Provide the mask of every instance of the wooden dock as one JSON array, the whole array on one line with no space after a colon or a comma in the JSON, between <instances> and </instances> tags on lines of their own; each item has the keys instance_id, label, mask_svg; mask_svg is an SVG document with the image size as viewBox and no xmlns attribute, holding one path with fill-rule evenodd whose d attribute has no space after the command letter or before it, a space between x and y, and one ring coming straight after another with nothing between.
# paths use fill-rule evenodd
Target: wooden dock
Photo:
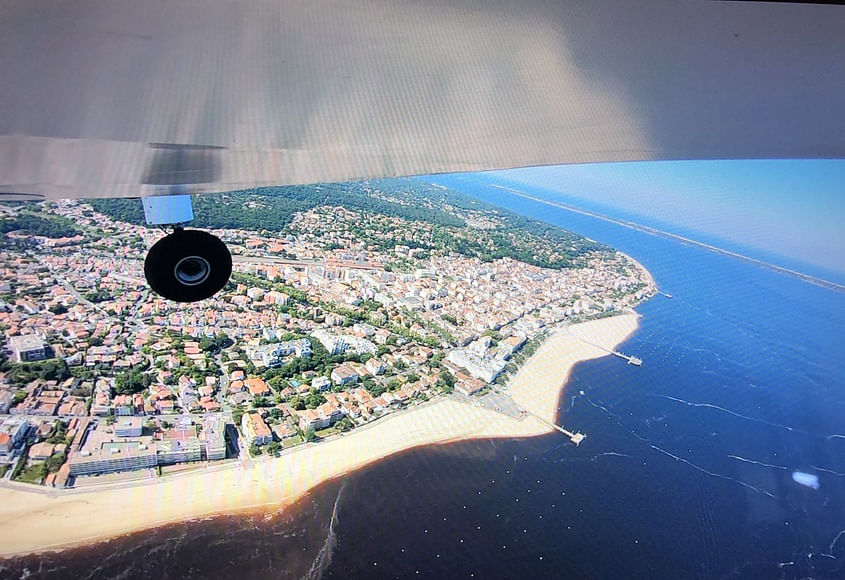
<instances>
[{"instance_id":1,"label":"wooden dock","mask_svg":"<svg viewBox=\"0 0 845 580\"><path fill-rule=\"evenodd\" d=\"M555 424L531 412L526 410L526 412L545 425L556 430L569 437L570 441L577 446L586 438L586 434L578 432L574 432L569 431L563 427Z\"/></svg>"},{"instance_id":2,"label":"wooden dock","mask_svg":"<svg viewBox=\"0 0 845 580\"><path fill-rule=\"evenodd\" d=\"M626 355L623 353L616 351L610 351L614 355L627 360L629 364L637 366L642 366L642 360L638 357Z\"/></svg>"},{"instance_id":3,"label":"wooden dock","mask_svg":"<svg viewBox=\"0 0 845 580\"><path fill-rule=\"evenodd\" d=\"M642 366L643 360L635 356L630 356L618 351L608 349L600 345L596 344L581 337L575 336L579 340L585 343L600 349L608 353L627 360L628 364L636 366Z\"/></svg>"}]
</instances>

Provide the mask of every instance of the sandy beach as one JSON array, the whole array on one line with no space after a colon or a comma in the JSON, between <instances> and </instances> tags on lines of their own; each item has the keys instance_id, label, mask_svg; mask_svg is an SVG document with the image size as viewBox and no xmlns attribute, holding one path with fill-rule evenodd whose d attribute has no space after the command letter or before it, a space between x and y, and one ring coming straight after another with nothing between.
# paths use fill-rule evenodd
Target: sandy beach
<instances>
[{"instance_id":1,"label":"sandy beach","mask_svg":"<svg viewBox=\"0 0 845 580\"><path fill-rule=\"evenodd\" d=\"M239 464L220 469L211 468L167 477L153 483L106 489L79 490L66 493L56 491L54 495L5 487L0 490L0 555L20 554L77 545L174 522L269 505L277 506L292 502L318 484L398 452L421 445L439 444L474 438L521 438L549 433L549 427L533 417L517 420L487 409L446 399L385 418L372 425L330 441L301 447L278 458L261 458L246 466ZM623 315L576 325L551 335L510 382L512 397L524 408L547 421L554 421L563 387L575 363L607 355L606 349L613 349L637 329L637 314ZM581 338L601 347L589 345Z\"/></svg>"}]
</instances>

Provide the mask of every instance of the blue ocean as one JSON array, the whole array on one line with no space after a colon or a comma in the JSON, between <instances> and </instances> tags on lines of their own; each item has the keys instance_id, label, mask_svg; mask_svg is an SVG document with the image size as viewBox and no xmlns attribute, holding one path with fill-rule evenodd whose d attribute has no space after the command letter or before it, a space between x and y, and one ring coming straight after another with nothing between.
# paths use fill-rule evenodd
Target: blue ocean
<instances>
[{"instance_id":1,"label":"blue ocean","mask_svg":"<svg viewBox=\"0 0 845 580\"><path fill-rule=\"evenodd\" d=\"M271 578L304 577L347 578L814 578L845 579L845 295L747 262L522 198L486 185L483 177L441 176L435 181L530 217L544 220L618 248L644 264L664 293L639 307L640 328L620 349L644 360L638 368L612 356L579 364L561 399L559 422L589 435L577 449L559 434L534 439L477 441L411 450L315 490L292 509L230 516L171 526L78 549L5 561L2 575L15 578L27 571L41 577Z\"/></svg>"}]
</instances>

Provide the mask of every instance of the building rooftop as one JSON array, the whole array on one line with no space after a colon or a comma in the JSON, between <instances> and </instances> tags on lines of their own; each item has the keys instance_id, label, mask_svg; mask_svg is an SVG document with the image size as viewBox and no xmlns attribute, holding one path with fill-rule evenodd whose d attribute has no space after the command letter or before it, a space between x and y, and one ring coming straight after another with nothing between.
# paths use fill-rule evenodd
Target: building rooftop
<instances>
[{"instance_id":1,"label":"building rooftop","mask_svg":"<svg viewBox=\"0 0 845 580\"><path fill-rule=\"evenodd\" d=\"M25 351L42 349L44 346L44 341L39 337L33 334L26 334L24 335L14 336L9 339L9 342L12 348L17 351Z\"/></svg>"}]
</instances>

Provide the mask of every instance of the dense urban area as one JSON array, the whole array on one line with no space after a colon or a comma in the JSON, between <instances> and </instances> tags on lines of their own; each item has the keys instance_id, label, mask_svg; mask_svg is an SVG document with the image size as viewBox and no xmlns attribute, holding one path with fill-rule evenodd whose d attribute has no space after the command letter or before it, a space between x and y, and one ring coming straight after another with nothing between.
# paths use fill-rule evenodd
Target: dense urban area
<instances>
[{"instance_id":1,"label":"dense urban area","mask_svg":"<svg viewBox=\"0 0 845 580\"><path fill-rule=\"evenodd\" d=\"M143 274L144 253L163 233L144 224L140 200L99 200L0 205L0 329L5 343L0 378L0 472L4 479L59 488L150 478L215 462L250 461L259 456L284 456L286 448L328 439L392 413L442 397L469 398L507 413L507 380L553 326L630 309L656 291L647 274L626 256L563 230L500 210L448 190L411 180L266 189L196 197L194 226L208 228L226 242L233 254L234 270L229 284L216 297L193 305L163 301L147 288Z\"/></svg>"}]
</instances>

